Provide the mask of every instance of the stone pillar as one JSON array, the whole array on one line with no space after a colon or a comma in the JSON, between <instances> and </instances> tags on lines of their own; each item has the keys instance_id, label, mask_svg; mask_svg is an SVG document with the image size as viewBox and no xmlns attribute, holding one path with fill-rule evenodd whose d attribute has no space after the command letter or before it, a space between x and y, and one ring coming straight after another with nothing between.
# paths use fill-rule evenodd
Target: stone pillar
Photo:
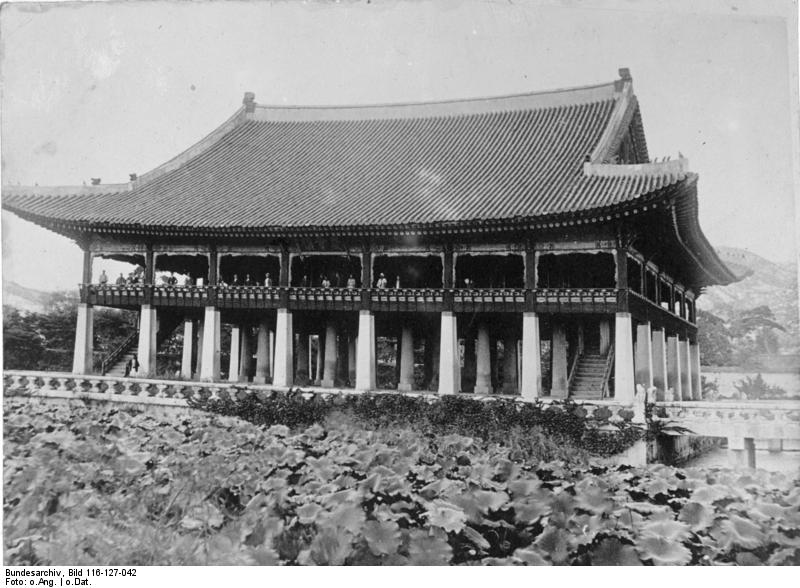
<instances>
[{"instance_id":1,"label":"stone pillar","mask_svg":"<svg viewBox=\"0 0 800 588\"><path fill-rule=\"evenodd\" d=\"M250 372L252 357L252 353L250 343L250 327L246 324L242 330L241 337L240 364L239 375L239 382L248 382Z\"/></svg>"},{"instance_id":2,"label":"stone pillar","mask_svg":"<svg viewBox=\"0 0 800 588\"><path fill-rule=\"evenodd\" d=\"M475 332L470 329L465 333L464 342L464 365L462 375L462 392L474 392L477 376Z\"/></svg>"},{"instance_id":3,"label":"stone pillar","mask_svg":"<svg viewBox=\"0 0 800 588\"><path fill-rule=\"evenodd\" d=\"M657 400L661 401L665 400L665 393L667 389L667 359L665 333L664 328L652 330L652 345L653 385L657 390Z\"/></svg>"},{"instance_id":4,"label":"stone pillar","mask_svg":"<svg viewBox=\"0 0 800 588\"><path fill-rule=\"evenodd\" d=\"M610 321L603 319L599 321L599 353L604 356L605 356L609 353L611 341L610 325Z\"/></svg>"},{"instance_id":5,"label":"stone pillar","mask_svg":"<svg viewBox=\"0 0 800 588\"><path fill-rule=\"evenodd\" d=\"M615 352L614 356L615 364L614 380L615 400L625 403L634 403L635 389L632 331L632 321L631 314L626 312L617 312L615 322Z\"/></svg>"},{"instance_id":6,"label":"stone pillar","mask_svg":"<svg viewBox=\"0 0 800 588\"><path fill-rule=\"evenodd\" d=\"M258 384L265 384L270 374L269 331L268 323L262 320L259 324L258 329L256 355L256 370L253 383Z\"/></svg>"},{"instance_id":7,"label":"stone pillar","mask_svg":"<svg viewBox=\"0 0 800 588\"><path fill-rule=\"evenodd\" d=\"M363 391L376 390L376 362L375 323L374 316L369 310L361 310L359 313L359 325L356 356L356 383L355 388Z\"/></svg>"},{"instance_id":8,"label":"stone pillar","mask_svg":"<svg viewBox=\"0 0 800 588\"><path fill-rule=\"evenodd\" d=\"M337 363L337 336L336 327L333 321L328 321L326 328L325 341L324 370L323 378L321 383L322 387L332 388L335 384Z\"/></svg>"},{"instance_id":9,"label":"stone pillar","mask_svg":"<svg viewBox=\"0 0 800 588\"><path fill-rule=\"evenodd\" d=\"M686 339L680 339L678 349L679 349L681 368L681 376L680 374L682 394L680 398L683 400L692 400L691 379L691 362L689 346L689 341Z\"/></svg>"},{"instance_id":10,"label":"stone pillar","mask_svg":"<svg viewBox=\"0 0 800 588\"><path fill-rule=\"evenodd\" d=\"M414 344L412 328L407 324L402 327L401 342L401 357L400 376L398 386L398 391L412 391L414 382Z\"/></svg>"},{"instance_id":11,"label":"stone pillar","mask_svg":"<svg viewBox=\"0 0 800 588\"><path fill-rule=\"evenodd\" d=\"M157 332L157 327L156 308L150 305L146 304L141 306L140 315L139 338L137 358L139 362L139 377L154 375L156 370Z\"/></svg>"},{"instance_id":12,"label":"stone pillar","mask_svg":"<svg viewBox=\"0 0 800 588\"><path fill-rule=\"evenodd\" d=\"M305 385L309 382L309 357L308 336L302 332L297 338L297 356L296 375L295 379L298 384Z\"/></svg>"},{"instance_id":13,"label":"stone pillar","mask_svg":"<svg viewBox=\"0 0 800 588\"><path fill-rule=\"evenodd\" d=\"M542 383L541 366L540 329L538 314L526 311L523 315L523 328L522 379L520 393L525 400L536 400L541 394Z\"/></svg>"},{"instance_id":14,"label":"stone pillar","mask_svg":"<svg viewBox=\"0 0 800 588\"><path fill-rule=\"evenodd\" d=\"M755 448L755 444L754 439L750 438L736 437L728 437L728 446L729 466L735 468L749 468L753 469L756 467Z\"/></svg>"},{"instance_id":15,"label":"stone pillar","mask_svg":"<svg viewBox=\"0 0 800 588\"><path fill-rule=\"evenodd\" d=\"M203 340L204 324L204 320L200 319L198 322L198 326L196 336L196 349L194 366L194 370L195 378L199 380L200 376L200 367L202 355Z\"/></svg>"},{"instance_id":16,"label":"stone pillar","mask_svg":"<svg viewBox=\"0 0 800 588\"><path fill-rule=\"evenodd\" d=\"M182 351L181 374L182 377L188 380L192 379L192 360L194 337L194 321L187 318L184 321L184 330Z\"/></svg>"},{"instance_id":17,"label":"stone pillar","mask_svg":"<svg viewBox=\"0 0 800 588\"><path fill-rule=\"evenodd\" d=\"M220 362L221 318L220 311L214 307L206 307L204 314L203 344L200 369L200 377L201 381L215 381L219 379L220 375Z\"/></svg>"},{"instance_id":18,"label":"stone pillar","mask_svg":"<svg viewBox=\"0 0 800 588\"><path fill-rule=\"evenodd\" d=\"M74 349L72 373L88 375L93 372L93 306L81 302L78 306L76 330Z\"/></svg>"},{"instance_id":19,"label":"stone pillar","mask_svg":"<svg viewBox=\"0 0 800 588\"><path fill-rule=\"evenodd\" d=\"M488 329L485 323L481 323L478 327L477 334L476 357L476 380L474 390L474 394L491 394L493 390L491 383L491 364L490 341Z\"/></svg>"},{"instance_id":20,"label":"stone pillar","mask_svg":"<svg viewBox=\"0 0 800 588\"><path fill-rule=\"evenodd\" d=\"M445 311L441 315L441 328L439 362L439 384L438 393L443 394L454 394L460 392L460 363L458 353L457 324L457 317L453 312Z\"/></svg>"},{"instance_id":21,"label":"stone pillar","mask_svg":"<svg viewBox=\"0 0 800 588\"><path fill-rule=\"evenodd\" d=\"M499 385L497 369L498 360L497 353L497 338L490 333L489 347L490 357L490 373L491 386L493 390L499 390Z\"/></svg>"},{"instance_id":22,"label":"stone pillar","mask_svg":"<svg viewBox=\"0 0 800 588\"><path fill-rule=\"evenodd\" d=\"M649 322L645 322L637 325L637 335L635 349L635 384L643 386L646 391L653 387L654 383L653 376L653 364L652 343L651 326Z\"/></svg>"},{"instance_id":23,"label":"stone pillar","mask_svg":"<svg viewBox=\"0 0 800 588\"><path fill-rule=\"evenodd\" d=\"M282 308L277 309L277 315L275 335L275 345L273 371L273 385L277 386L288 387L293 385L294 347L294 339L292 319L292 314L288 309Z\"/></svg>"},{"instance_id":24,"label":"stone pillar","mask_svg":"<svg viewBox=\"0 0 800 588\"><path fill-rule=\"evenodd\" d=\"M317 337L317 355L316 359L314 383L316 386L320 386L323 378L325 349L325 338L324 331L321 331Z\"/></svg>"},{"instance_id":25,"label":"stone pillar","mask_svg":"<svg viewBox=\"0 0 800 588\"><path fill-rule=\"evenodd\" d=\"M348 337L348 378L351 386L355 386L356 376L356 355L357 357L356 347L357 337L350 335Z\"/></svg>"},{"instance_id":26,"label":"stone pillar","mask_svg":"<svg viewBox=\"0 0 800 588\"><path fill-rule=\"evenodd\" d=\"M667 342L667 391L665 394L665 400L669 401L673 400L678 401L682 400L682 384L681 375L682 371L681 364L681 355L679 351L679 340L677 335L668 337Z\"/></svg>"},{"instance_id":27,"label":"stone pillar","mask_svg":"<svg viewBox=\"0 0 800 588\"><path fill-rule=\"evenodd\" d=\"M551 397L558 398L566 398L568 394L568 373L567 350L567 335L565 325L561 322L554 320L552 326L552 341L551 345L552 365L552 376Z\"/></svg>"},{"instance_id":28,"label":"stone pillar","mask_svg":"<svg viewBox=\"0 0 800 588\"><path fill-rule=\"evenodd\" d=\"M698 343L690 343L691 386L692 390L692 398L695 400L702 400L702 389L700 365L700 351Z\"/></svg>"},{"instance_id":29,"label":"stone pillar","mask_svg":"<svg viewBox=\"0 0 800 588\"><path fill-rule=\"evenodd\" d=\"M503 367L504 381L502 390L503 394L513 395L518 393L517 380L517 339L511 335L504 336L504 352Z\"/></svg>"},{"instance_id":30,"label":"stone pillar","mask_svg":"<svg viewBox=\"0 0 800 588\"><path fill-rule=\"evenodd\" d=\"M239 382L240 357L241 341L242 334L240 325L234 325L231 330L231 340L230 357L228 379L231 382Z\"/></svg>"}]
</instances>

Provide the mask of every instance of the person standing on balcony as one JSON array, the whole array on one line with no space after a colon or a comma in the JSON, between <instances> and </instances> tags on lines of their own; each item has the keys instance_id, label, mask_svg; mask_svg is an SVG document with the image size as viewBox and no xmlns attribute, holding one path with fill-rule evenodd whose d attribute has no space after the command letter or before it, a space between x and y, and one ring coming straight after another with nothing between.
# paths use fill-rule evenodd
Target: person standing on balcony
<instances>
[{"instance_id":1,"label":"person standing on balcony","mask_svg":"<svg viewBox=\"0 0 800 588\"><path fill-rule=\"evenodd\" d=\"M400 277L399 274L396 278L395 289L400 289Z\"/></svg>"},{"instance_id":2,"label":"person standing on balcony","mask_svg":"<svg viewBox=\"0 0 800 588\"><path fill-rule=\"evenodd\" d=\"M240 286L241 284L241 282L238 276L239 275L235 273L233 276L233 279L231 283L232 286Z\"/></svg>"},{"instance_id":3,"label":"person standing on balcony","mask_svg":"<svg viewBox=\"0 0 800 588\"><path fill-rule=\"evenodd\" d=\"M307 275L303 275L303 277L301 281L301 287L307 287L309 286L309 282L308 277Z\"/></svg>"},{"instance_id":4,"label":"person standing on balcony","mask_svg":"<svg viewBox=\"0 0 800 588\"><path fill-rule=\"evenodd\" d=\"M251 277L249 273L247 273L246 276L245 282L245 286L254 286L255 284Z\"/></svg>"},{"instance_id":5,"label":"person standing on balcony","mask_svg":"<svg viewBox=\"0 0 800 588\"><path fill-rule=\"evenodd\" d=\"M331 287L331 283L327 276L323 276L321 285L322 285L323 288L329 288Z\"/></svg>"},{"instance_id":6,"label":"person standing on balcony","mask_svg":"<svg viewBox=\"0 0 800 588\"><path fill-rule=\"evenodd\" d=\"M387 286L387 280L384 273L381 273L378 280L377 279L376 287L379 289L385 289Z\"/></svg>"},{"instance_id":7,"label":"person standing on balcony","mask_svg":"<svg viewBox=\"0 0 800 588\"><path fill-rule=\"evenodd\" d=\"M108 281L108 277L105 270L102 270L100 275L99 278L99 283L102 287L103 286L107 285Z\"/></svg>"},{"instance_id":8,"label":"person standing on balcony","mask_svg":"<svg viewBox=\"0 0 800 588\"><path fill-rule=\"evenodd\" d=\"M350 274L347 281L347 288L350 289L355 289L356 287L356 281L353 275L351 274Z\"/></svg>"},{"instance_id":9,"label":"person standing on balcony","mask_svg":"<svg viewBox=\"0 0 800 588\"><path fill-rule=\"evenodd\" d=\"M119 286L124 286L126 283L125 277L124 277L122 272L120 272L119 276L116 281L116 285Z\"/></svg>"},{"instance_id":10,"label":"person standing on balcony","mask_svg":"<svg viewBox=\"0 0 800 588\"><path fill-rule=\"evenodd\" d=\"M264 284L266 287L271 287L273 286L272 279L269 273L266 273L265 277Z\"/></svg>"},{"instance_id":11,"label":"person standing on balcony","mask_svg":"<svg viewBox=\"0 0 800 588\"><path fill-rule=\"evenodd\" d=\"M191 276L189 276L187 275L184 281L184 286L189 286L193 285Z\"/></svg>"}]
</instances>

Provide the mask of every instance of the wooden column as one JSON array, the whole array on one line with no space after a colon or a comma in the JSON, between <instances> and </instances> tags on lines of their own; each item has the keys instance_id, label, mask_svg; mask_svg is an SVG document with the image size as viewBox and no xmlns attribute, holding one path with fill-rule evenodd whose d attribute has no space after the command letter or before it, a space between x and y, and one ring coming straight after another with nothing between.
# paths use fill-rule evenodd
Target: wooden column
<instances>
[{"instance_id":1,"label":"wooden column","mask_svg":"<svg viewBox=\"0 0 800 588\"><path fill-rule=\"evenodd\" d=\"M155 276L154 253L152 244L146 244L144 276L143 275L145 285L153 285L155 280Z\"/></svg>"},{"instance_id":2,"label":"wooden column","mask_svg":"<svg viewBox=\"0 0 800 588\"><path fill-rule=\"evenodd\" d=\"M212 244L209 250L209 263L208 282L210 286L216 286L218 283L218 256L216 246L215 244Z\"/></svg>"},{"instance_id":3,"label":"wooden column","mask_svg":"<svg viewBox=\"0 0 800 588\"><path fill-rule=\"evenodd\" d=\"M321 330L317 336L317 353L315 370L314 383L317 386L321 386L324 370L325 348L325 331Z\"/></svg>"},{"instance_id":4,"label":"wooden column","mask_svg":"<svg viewBox=\"0 0 800 588\"><path fill-rule=\"evenodd\" d=\"M82 283L85 284L91 284L92 282L93 252L88 248L85 248L83 252Z\"/></svg>"},{"instance_id":5,"label":"wooden column","mask_svg":"<svg viewBox=\"0 0 800 588\"><path fill-rule=\"evenodd\" d=\"M526 289L532 289L536 288L537 274L537 254L535 250L530 247L525 249L524 258L524 283Z\"/></svg>"},{"instance_id":6,"label":"wooden column","mask_svg":"<svg viewBox=\"0 0 800 588\"><path fill-rule=\"evenodd\" d=\"M280 256L279 285L280 287L288 287L290 283L290 254L287 248L282 248Z\"/></svg>"},{"instance_id":7,"label":"wooden column","mask_svg":"<svg viewBox=\"0 0 800 588\"><path fill-rule=\"evenodd\" d=\"M361 254L361 289L368 289L372 287L372 255L370 250L364 250Z\"/></svg>"},{"instance_id":8,"label":"wooden column","mask_svg":"<svg viewBox=\"0 0 800 588\"><path fill-rule=\"evenodd\" d=\"M413 332L410 325L404 324L402 328L401 341L401 357L400 375L397 389L400 391L412 391L414 382L414 347Z\"/></svg>"},{"instance_id":9,"label":"wooden column","mask_svg":"<svg viewBox=\"0 0 800 588\"><path fill-rule=\"evenodd\" d=\"M615 261L616 259L616 287L619 289L623 289L628 288L627 263L627 250L619 246L616 250Z\"/></svg>"},{"instance_id":10,"label":"wooden column","mask_svg":"<svg viewBox=\"0 0 800 588\"><path fill-rule=\"evenodd\" d=\"M454 280L454 259L453 250L451 246L446 246L443 250L443 269L442 280L443 288L453 288Z\"/></svg>"}]
</instances>

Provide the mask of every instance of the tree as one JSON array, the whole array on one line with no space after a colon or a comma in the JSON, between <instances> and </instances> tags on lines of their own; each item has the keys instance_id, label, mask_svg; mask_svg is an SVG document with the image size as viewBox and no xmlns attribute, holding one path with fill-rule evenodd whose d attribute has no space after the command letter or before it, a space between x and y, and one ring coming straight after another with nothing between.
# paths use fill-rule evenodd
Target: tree
<instances>
[{"instance_id":1,"label":"tree","mask_svg":"<svg viewBox=\"0 0 800 588\"><path fill-rule=\"evenodd\" d=\"M698 310L698 343L700 348L701 364L719 366L732 365L733 349L730 332L723 319L707 311Z\"/></svg>"}]
</instances>

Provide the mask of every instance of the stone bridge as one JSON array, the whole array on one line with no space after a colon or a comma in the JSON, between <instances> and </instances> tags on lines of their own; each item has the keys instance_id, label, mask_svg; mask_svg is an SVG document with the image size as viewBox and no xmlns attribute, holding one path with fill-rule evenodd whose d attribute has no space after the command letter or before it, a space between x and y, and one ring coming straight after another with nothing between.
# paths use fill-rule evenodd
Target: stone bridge
<instances>
[{"instance_id":1,"label":"stone bridge","mask_svg":"<svg viewBox=\"0 0 800 588\"><path fill-rule=\"evenodd\" d=\"M766 401L754 401L692 401L656 402L653 411L653 420L659 420L689 429L692 433L681 433L702 436L727 438L732 465L741 466L756 467L755 452L757 441L765 441L769 450L778 452L787 449L800 449L800 400Z\"/></svg>"},{"instance_id":2,"label":"stone bridge","mask_svg":"<svg viewBox=\"0 0 800 588\"><path fill-rule=\"evenodd\" d=\"M667 435L689 435L727 438L732 465L755 467L755 441L766 441L770 451L800 449L800 400L780 401L657 401L652 406L652 419L682 429L665 429ZM62 373L5 370L3 374L5 395L128 403L143 407L187 407L189 398L239 397L243 395L275 390L284 391L289 389L266 385L202 382L179 380L162 380ZM613 400L574 400L585 410L588 417L596 417L601 411L608 422L626 420L645 425L645 394L640 386L632 404ZM623 462L640 463L646 462L647 448L643 441L620 458ZM302 389L308 395L363 394L352 389L308 388ZM512 399L520 403L532 402L519 396L466 394L477 401ZM421 392L401 392L408 396L425 397L433 402L442 397L439 393ZM535 400L542 403L559 402L545 397ZM398 394L393 389L369 394Z\"/></svg>"}]
</instances>

